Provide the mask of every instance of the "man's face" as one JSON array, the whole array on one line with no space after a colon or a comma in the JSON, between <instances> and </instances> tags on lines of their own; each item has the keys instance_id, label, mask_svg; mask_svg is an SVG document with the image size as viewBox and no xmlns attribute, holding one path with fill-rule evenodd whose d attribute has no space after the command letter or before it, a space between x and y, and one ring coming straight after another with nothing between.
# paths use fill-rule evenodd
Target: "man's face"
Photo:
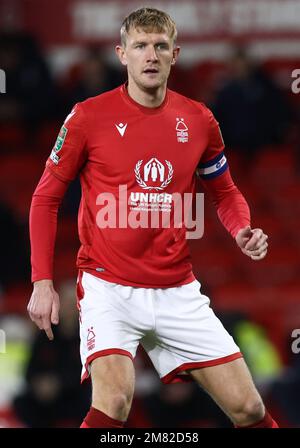
<instances>
[{"instance_id":1,"label":"man's face","mask_svg":"<svg viewBox=\"0 0 300 448\"><path fill-rule=\"evenodd\" d=\"M129 82L133 81L137 86L143 90L154 90L166 84L170 71L171 65L175 64L179 51L179 47L174 47L173 42L167 33L150 33L132 28L128 33L125 47L117 46L116 50L122 64L127 66Z\"/></svg>"}]
</instances>

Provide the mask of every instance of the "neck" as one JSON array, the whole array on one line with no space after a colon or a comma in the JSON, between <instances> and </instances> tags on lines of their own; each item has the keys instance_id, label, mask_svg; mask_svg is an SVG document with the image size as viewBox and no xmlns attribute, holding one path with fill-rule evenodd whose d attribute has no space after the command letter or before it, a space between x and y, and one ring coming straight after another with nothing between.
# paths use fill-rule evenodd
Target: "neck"
<instances>
[{"instance_id":1,"label":"neck","mask_svg":"<svg viewBox=\"0 0 300 448\"><path fill-rule=\"evenodd\" d=\"M135 101L139 104L146 107L153 108L159 107L163 102L165 98L166 92L166 85L161 86L157 88L149 89L142 89L129 79L127 88L129 96Z\"/></svg>"}]
</instances>

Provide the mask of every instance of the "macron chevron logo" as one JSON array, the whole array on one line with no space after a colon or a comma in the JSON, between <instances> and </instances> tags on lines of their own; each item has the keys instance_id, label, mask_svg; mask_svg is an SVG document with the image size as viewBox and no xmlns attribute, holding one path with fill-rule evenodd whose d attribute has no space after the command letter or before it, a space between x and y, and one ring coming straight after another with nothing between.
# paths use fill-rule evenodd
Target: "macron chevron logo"
<instances>
[{"instance_id":1,"label":"macron chevron logo","mask_svg":"<svg viewBox=\"0 0 300 448\"><path fill-rule=\"evenodd\" d=\"M127 122L126 124L120 123L119 124L115 124L116 127L121 136L123 137L125 133L127 126Z\"/></svg>"}]
</instances>

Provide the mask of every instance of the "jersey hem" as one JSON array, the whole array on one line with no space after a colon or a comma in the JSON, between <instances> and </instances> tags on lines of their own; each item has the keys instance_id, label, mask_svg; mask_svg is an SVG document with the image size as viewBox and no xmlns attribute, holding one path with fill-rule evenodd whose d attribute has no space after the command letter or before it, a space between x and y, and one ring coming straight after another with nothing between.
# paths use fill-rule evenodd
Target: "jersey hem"
<instances>
[{"instance_id":1,"label":"jersey hem","mask_svg":"<svg viewBox=\"0 0 300 448\"><path fill-rule=\"evenodd\" d=\"M192 282L196 279L192 271L183 279L171 284L163 285L160 283L155 283L151 284L149 283L143 284L132 281L128 281L109 274L103 275L91 268L90 269L86 268L82 269L79 268L79 272L80 271L86 272L105 281L125 286L154 289L163 289L181 286Z\"/></svg>"}]
</instances>

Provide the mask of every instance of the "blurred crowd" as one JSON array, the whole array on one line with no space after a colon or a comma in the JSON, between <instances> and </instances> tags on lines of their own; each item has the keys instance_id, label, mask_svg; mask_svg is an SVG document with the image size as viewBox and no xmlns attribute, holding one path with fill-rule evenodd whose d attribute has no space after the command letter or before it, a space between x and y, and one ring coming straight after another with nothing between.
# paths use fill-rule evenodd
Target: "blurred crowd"
<instances>
[{"instance_id":1,"label":"blurred crowd","mask_svg":"<svg viewBox=\"0 0 300 448\"><path fill-rule=\"evenodd\" d=\"M300 355L292 353L290 334L300 314L300 286L298 277L300 244L298 232L300 213L299 201L300 103L287 87L277 82L272 66L251 57L246 46L234 47L224 63L202 63L188 68L178 64L171 75L169 87L206 104L211 108L220 124L235 179L248 200L258 226L266 226L275 249L269 261L256 268L241 260L230 239L208 207L205 240L196 243L192 249L196 274L224 324L239 344L267 406L281 425L300 427ZM116 87L126 80L124 70L108 63L103 48L96 45L86 48L82 60L72 66L61 76L55 77L43 51L32 36L22 33L0 33L0 67L6 73L6 93L0 95L0 234L2 238L0 264L0 328L6 333L6 352L0 354L0 426L51 427L77 427L90 406L90 384L80 385L80 369L78 323L75 290L75 260L78 243L76 235L76 215L80 198L80 185L75 181L70 187L62 206L57 244L56 280L61 300L60 324L54 329L55 339L51 342L31 325L25 312L30 293L30 253L28 233L28 214L31 196L63 120L75 103ZM137 376L136 392L128 423L132 427L231 427L231 423L202 389L192 383L163 386L141 348L135 361ZM199 258L199 252L208 255Z\"/></svg>"}]
</instances>

